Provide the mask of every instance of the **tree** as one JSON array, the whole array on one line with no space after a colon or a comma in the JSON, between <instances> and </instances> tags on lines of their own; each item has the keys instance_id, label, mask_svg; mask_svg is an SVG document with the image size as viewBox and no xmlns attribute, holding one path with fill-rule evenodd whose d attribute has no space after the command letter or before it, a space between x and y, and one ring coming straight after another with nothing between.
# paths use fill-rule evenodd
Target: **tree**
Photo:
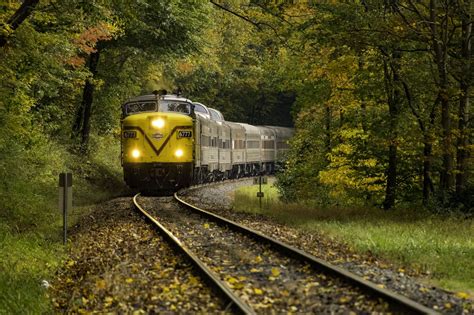
<instances>
[{"instance_id":1,"label":"tree","mask_svg":"<svg viewBox=\"0 0 474 315\"><path fill-rule=\"evenodd\" d=\"M196 35L201 26L205 21L205 17L199 9L203 8L202 3L197 1L190 3L179 0L170 0L161 2L151 1L143 1L139 2L133 1L117 1L111 3L110 10L117 20L121 21L121 27L119 35L115 37L97 38L95 49L88 57L88 64L90 76L86 81L81 104L77 112L73 130L73 134L81 133L81 151L87 151L94 94L96 82L100 73L100 56L112 50L132 50L134 54L146 54L150 56L156 61L183 55L197 47Z\"/></svg>"},{"instance_id":2,"label":"tree","mask_svg":"<svg viewBox=\"0 0 474 315\"><path fill-rule=\"evenodd\" d=\"M39 0L25 0L16 11L6 22L3 26L2 34L1 32L0 37L0 48L6 45L9 35L20 26L23 22L34 10L36 6L39 2Z\"/></svg>"}]
</instances>

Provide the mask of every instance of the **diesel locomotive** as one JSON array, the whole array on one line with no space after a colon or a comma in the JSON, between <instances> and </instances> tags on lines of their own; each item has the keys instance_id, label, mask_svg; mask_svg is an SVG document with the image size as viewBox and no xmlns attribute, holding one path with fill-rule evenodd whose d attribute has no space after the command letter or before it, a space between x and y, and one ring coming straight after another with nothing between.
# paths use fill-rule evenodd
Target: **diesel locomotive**
<instances>
[{"instance_id":1,"label":"diesel locomotive","mask_svg":"<svg viewBox=\"0 0 474 315\"><path fill-rule=\"evenodd\" d=\"M217 110L177 95L155 93L155 94L139 96L128 100L122 105L121 138L121 157L125 181L129 187L146 192L171 192L195 184L254 175L263 172L269 174L274 172L278 161L281 160L288 148L288 139L293 135L293 129L273 126L253 126L248 124L225 121L223 115Z\"/></svg>"}]
</instances>

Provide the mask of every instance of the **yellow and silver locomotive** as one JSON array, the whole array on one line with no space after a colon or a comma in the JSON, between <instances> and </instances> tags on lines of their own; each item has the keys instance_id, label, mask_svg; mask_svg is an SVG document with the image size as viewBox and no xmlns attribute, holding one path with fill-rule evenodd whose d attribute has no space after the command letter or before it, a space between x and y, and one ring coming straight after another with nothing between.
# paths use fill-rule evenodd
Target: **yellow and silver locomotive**
<instances>
[{"instance_id":1,"label":"yellow and silver locomotive","mask_svg":"<svg viewBox=\"0 0 474 315\"><path fill-rule=\"evenodd\" d=\"M142 96L131 99L123 105L122 136L122 161L125 181L129 187L144 190L165 190L174 189L186 186L192 181L193 171L193 147L194 141L192 109L193 105L191 101L177 96L169 95L160 96L156 94Z\"/></svg>"},{"instance_id":2,"label":"yellow and silver locomotive","mask_svg":"<svg viewBox=\"0 0 474 315\"><path fill-rule=\"evenodd\" d=\"M123 106L122 133L122 163L124 171L124 178L128 186L143 191L173 191L193 184L246 176L258 174L260 172L270 173L274 172L277 160L281 159L288 148L287 142L294 132L291 128L267 126L254 126L241 123L227 122L219 111L176 95L160 95L157 93L129 99Z\"/></svg>"}]
</instances>

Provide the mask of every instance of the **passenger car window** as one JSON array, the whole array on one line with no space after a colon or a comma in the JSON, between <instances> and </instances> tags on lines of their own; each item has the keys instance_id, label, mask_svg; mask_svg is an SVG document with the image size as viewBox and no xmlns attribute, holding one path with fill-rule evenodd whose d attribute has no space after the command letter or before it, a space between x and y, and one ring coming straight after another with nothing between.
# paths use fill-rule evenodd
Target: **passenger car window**
<instances>
[{"instance_id":1,"label":"passenger car window","mask_svg":"<svg viewBox=\"0 0 474 315\"><path fill-rule=\"evenodd\" d=\"M221 118L218 113L214 110L213 109L209 109L211 116L212 119L218 121L222 120L221 119Z\"/></svg>"},{"instance_id":2,"label":"passenger car window","mask_svg":"<svg viewBox=\"0 0 474 315\"><path fill-rule=\"evenodd\" d=\"M196 103L194 103L195 107L195 111L198 112L206 114L208 114L208 113L204 107Z\"/></svg>"}]
</instances>

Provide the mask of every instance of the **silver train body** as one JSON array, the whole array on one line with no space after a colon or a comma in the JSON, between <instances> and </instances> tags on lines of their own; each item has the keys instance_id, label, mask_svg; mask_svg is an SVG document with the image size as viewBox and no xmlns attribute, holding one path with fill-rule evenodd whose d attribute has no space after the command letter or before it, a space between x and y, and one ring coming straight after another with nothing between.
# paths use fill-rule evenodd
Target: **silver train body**
<instances>
[{"instance_id":1,"label":"silver train body","mask_svg":"<svg viewBox=\"0 0 474 315\"><path fill-rule=\"evenodd\" d=\"M278 167L278 163L283 157L288 149L288 140L293 134L293 129L289 128L268 126L253 126L248 124L226 121L220 112L204 105L176 95L155 95L144 95L130 99L123 105L121 155L125 183L130 187L145 192L169 192L195 184L254 175L261 173L272 174Z\"/></svg>"},{"instance_id":2,"label":"silver train body","mask_svg":"<svg viewBox=\"0 0 474 315\"><path fill-rule=\"evenodd\" d=\"M274 173L279 163L284 157L289 148L288 141L295 131L291 128L272 126L254 126L249 124L226 121L221 113L200 103L193 103L195 115L195 133L194 168L193 183L200 183L256 175L261 173L270 174Z\"/></svg>"}]
</instances>

